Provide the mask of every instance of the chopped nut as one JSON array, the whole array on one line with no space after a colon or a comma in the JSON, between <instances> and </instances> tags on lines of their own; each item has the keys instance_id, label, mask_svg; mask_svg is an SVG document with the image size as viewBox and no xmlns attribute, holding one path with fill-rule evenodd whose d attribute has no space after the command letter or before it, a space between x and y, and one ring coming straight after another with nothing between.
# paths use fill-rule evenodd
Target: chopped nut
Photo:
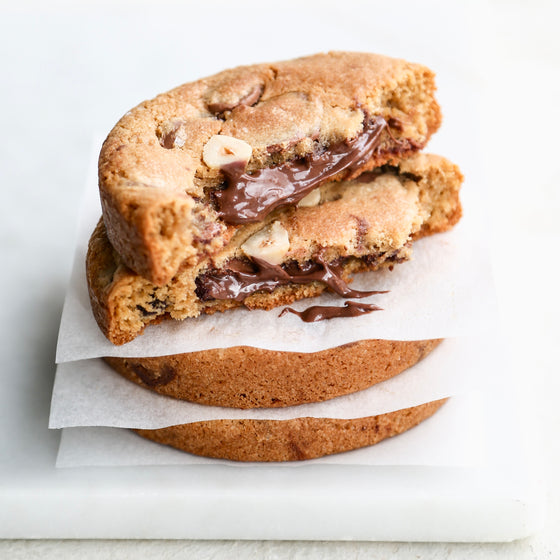
<instances>
[{"instance_id":1,"label":"chopped nut","mask_svg":"<svg viewBox=\"0 0 560 560\"><path fill-rule=\"evenodd\" d=\"M311 207L319 205L321 199L321 195L320 191L317 187L298 202L297 207Z\"/></svg>"},{"instance_id":2,"label":"chopped nut","mask_svg":"<svg viewBox=\"0 0 560 560\"><path fill-rule=\"evenodd\" d=\"M247 142L233 137L222 135L213 135L203 148L203 160L209 168L220 168L229 164L241 162L246 164L250 159L252 155L252 148Z\"/></svg>"},{"instance_id":3,"label":"chopped nut","mask_svg":"<svg viewBox=\"0 0 560 560\"><path fill-rule=\"evenodd\" d=\"M290 247L290 243L288 233L278 220L270 226L256 233L247 240L240 248L249 256L256 257L266 261L271 264L280 264L283 260Z\"/></svg>"}]
</instances>

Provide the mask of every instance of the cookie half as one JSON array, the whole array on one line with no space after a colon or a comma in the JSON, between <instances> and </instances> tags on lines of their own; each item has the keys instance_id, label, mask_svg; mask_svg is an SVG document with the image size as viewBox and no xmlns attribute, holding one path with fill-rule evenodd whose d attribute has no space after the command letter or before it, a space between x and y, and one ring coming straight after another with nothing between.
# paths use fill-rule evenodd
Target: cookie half
<instances>
[{"instance_id":1,"label":"cookie half","mask_svg":"<svg viewBox=\"0 0 560 560\"><path fill-rule=\"evenodd\" d=\"M439 127L441 116L435 97L434 74L425 66L374 54L333 52L277 63L239 67L180 87L133 108L116 124L103 145L99 161L99 187L108 238L126 266L158 287L169 283L185 262L192 265L203 255L213 255L228 243L242 223L261 223L274 209L296 204L302 197L326 182L352 179L362 172L387 163L394 164L425 146L432 133Z\"/></svg>"},{"instance_id":2,"label":"cookie half","mask_svg":"<svg viewBox=\"0 0 560 560\"><path fill-rule=\"evenodd\" d=\"M344 297L361 297L347 286L351 273L393 266L410 258L412 240L451 228L461 217L459 194L463 176L456 166L441 156L417 154L393 166L383 166L352 180L325 184L317 190L318 197L311 203L278 209L259 223L240 226L226 246L211 257L202 257L191 265L184 264L168 284L158 286L128 268L117 250L111 245L104 222L99 223L90 240L87 258L87 277L93 312L100 328L113 344L122 344L136 338L148 324L170 317L178 320L241 306L251 309L268 309L322 293L326 288Z\"/></svg>"},{"instance_id":3,"label":"cookie half","mask_svg":"<svg viewBox=\"0 0 560 560\"><path fill-rule=\"evenodd\" d=\"M269 420L218 420L198 422L151 430L134 430L140 435L155 442L167 445L196 455L238 461L261 462L302 461L373 445L385 439L407 431L433 415L448 399L442 399L417 406L375 416L349 420L324 418L299 418L281 421Z\"/></svg>"},{"instance_id":4,"label":"cookie half","mask_svg":"<svg viewBox=\"0 0 560 560\"><path fill-rule=\"evenodd\" d=\"M280 352L249 347L217 349L152 358L124 358L108 357L104 359L113 369L128 379L146 388L167 396L207 405L245 409L283 407L323 401L339 396L362 390L396 375L415 364L431 352L442 340L405 341L365 340L313 353Z\"/></svg>"}]
</instances>

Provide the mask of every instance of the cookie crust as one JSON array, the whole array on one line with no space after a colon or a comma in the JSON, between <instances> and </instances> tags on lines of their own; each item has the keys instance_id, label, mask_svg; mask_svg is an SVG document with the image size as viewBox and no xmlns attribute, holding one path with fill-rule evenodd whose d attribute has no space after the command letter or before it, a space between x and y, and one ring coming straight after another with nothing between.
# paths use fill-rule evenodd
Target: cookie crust
<instances>
[{"instance_id":1,"label":"cookie crust","mask_svg":"<svg viewBox=\"0 0 560 560\"><path fill-rule=\"evenodd\" d=\"M113 369L131 381L160 394L201 404L244 409L253 408L276 408L323 401L365 389L394 376L412 366L429 354L442 340L415 341L365 340L313 353L282 352L249 347L236 347L149 358L123 358L109 357L103 358Z\"/></svg>"},{"instance_id":2,"label":"cookie crust","mask_svg":"<svg viewBox=\"0 0 560 560\"><path fill-rule=\"evenodd\" d=\"M448 399L442 399L413 407L375 416L350 420L322 418L299 418L281 421L269 420L219 420L199 422L152 430L134 430L142 437L200 456L248 462L302 461L373 445L385 439L407 431L433 415Z\"/></svg>"}]
</instances>

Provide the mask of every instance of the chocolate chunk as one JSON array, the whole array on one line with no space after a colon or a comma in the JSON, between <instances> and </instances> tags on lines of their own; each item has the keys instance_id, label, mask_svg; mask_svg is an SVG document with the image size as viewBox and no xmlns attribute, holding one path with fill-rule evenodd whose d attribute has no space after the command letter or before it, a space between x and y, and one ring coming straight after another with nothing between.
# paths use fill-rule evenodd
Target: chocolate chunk
<instances>
[{"instance_id":1,"label":"chocolate chunk","mask_svg":"<svg viewBox=\"0 0 560 560\"><path fill-rule=\"evenodd\" d=\"M399 119L395 117L390 117L387 121L388 126L400 132L404 131L404 124L401 119Z\"/></svg>"},{"instance_id":2,"label":"chocolate chunk","mask_svg":"<svg viewBox=\"0 0 560 560\"><path fill-rule=\"evenodd\" d=\"M164 301L157 298L154 291L151 295L150 301L146 302L146 306L140 305L141 304L136 305L136 309L138 309L142 314L144 316L156 315L162 311L167 307L167 303ZM150 309L146 308L149 307Z\"/></svg>"},{"instance_id":3,"label":"chocolate chunk","mask_svg":"<svg viewBox=\"0 0 560 560\"><path fill-rule=\"evenodd\" d=\"M162 123L158 128L157 133L161 146L167 149L172 149L176 147L182 147L185 143L186 140L184 127L185 123L182 119L174 118Z\"/></svg>"},{"instance_id":4,"label":"chocolate chunk","mask_svg":"<svg viewBox=\"0 0 560 560\"><path fill-rule=\"evenodd\" d=\"M136 309L140 311L144 317L152 315L157 314L157 311L151 311L147 310L144 306L138 304L137 306L136 304Z\"/></svg>"},{"instance_id":5,"label":"chocolate chunk","mask_svg":"<svg viewBox=\"0 0 560 560\"><path fill-rule=\"evenodd\" d=\"M359 248L363 248L366 236L369 230L370 226L369 222L364 218L359 217L353 215L352 217L356 222L357 230L356 228L357 236L357 244Z\"/></svg>"},{"instance_id":6,"label":"chocolate chunk","mask_svg":"<svg viewBox=\"0 0 560 560\"><path fill-rule=\"evenodd\" d=\"M206 106L210 112L218 115L227 111L233 110L236 106L254 106L259 100L263 91L263 85L256 85L248 94L236 102L230 103L210 103Z\"/></svg>"},{"instance_id":7,"label":"chocolate chunk","mask_svg":"<svg viewBox=\"0 0 560 560\"><path fill-rule=\"evenodd\" d=\"M142 381L146 385L150 387L165 385L174 380L177 376L177 372L171 366L167 365L164 366L161 371L156 371L150 370L141 364L129 363L130 368Z\"/></svg>"}]
</instances>

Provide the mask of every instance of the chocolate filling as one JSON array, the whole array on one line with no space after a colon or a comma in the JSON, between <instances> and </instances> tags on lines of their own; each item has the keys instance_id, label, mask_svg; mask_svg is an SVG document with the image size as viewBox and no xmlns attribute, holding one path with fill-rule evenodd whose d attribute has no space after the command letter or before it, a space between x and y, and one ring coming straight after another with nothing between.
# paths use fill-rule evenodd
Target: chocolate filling
<instances>
[{"instance_id":1,"label":"chocolate filling","mask_svg":"<svg viewBox=\"0 0 560 560\"><path fill-rule=\"evenodd\" d=\"M366 164L373 156L379 145L382 131L387 127L387 122L382 116L377 116L373 120L364 122L363 132L353 140L341 142L320 153L315 153L301 159L285 163L277 167L262 169L250 174L244 172L244 165L232 164L221 168L226 177L226 186L224 190L215 191L214 195L220 216L227 222L233 224L251 223L260 221L276 208L295 204L313 189L344 171L351 173Z\"/></svg>"},{"instance_id":2,"label":"chocolate filling","mask_svg":"<svg viewBox=\"0 0 560 560\"><path fill-rule=\"evenodd\" d=\"M196 293L201 301L218 300L229 300L242 301L254 292L263 291L270 293L279 286L290 284L306 284L316 281L324 282L332 291L345 298L359 298L386 292L377 291L362 291L352 290L343 279L343 268L341 264L325 262L321 256L317 256L315 261L310 261L302 265L295 263L288 265L274 265L257 258L252 258L252 265L239 260L230 261L226 270L216 270L207 272L196 279Z\"/></svg>"},{"instance_id":3,"label":"chocolate filling","mask_svg":"<svg viewBox=\"0 0 560 560\"><path fill-rule=\"evenodd\" d=\"M344 307L332 306L312 306L300 312L288 307L283 309L279 316L280 317L289 312L299 316L302 321L307 322L315 322L342 317L355 317L363 314L367 314L377 310L383 310L374 304L369 304L360 302L348 301L344 303Z\"/></svg>"}]
</instances>

